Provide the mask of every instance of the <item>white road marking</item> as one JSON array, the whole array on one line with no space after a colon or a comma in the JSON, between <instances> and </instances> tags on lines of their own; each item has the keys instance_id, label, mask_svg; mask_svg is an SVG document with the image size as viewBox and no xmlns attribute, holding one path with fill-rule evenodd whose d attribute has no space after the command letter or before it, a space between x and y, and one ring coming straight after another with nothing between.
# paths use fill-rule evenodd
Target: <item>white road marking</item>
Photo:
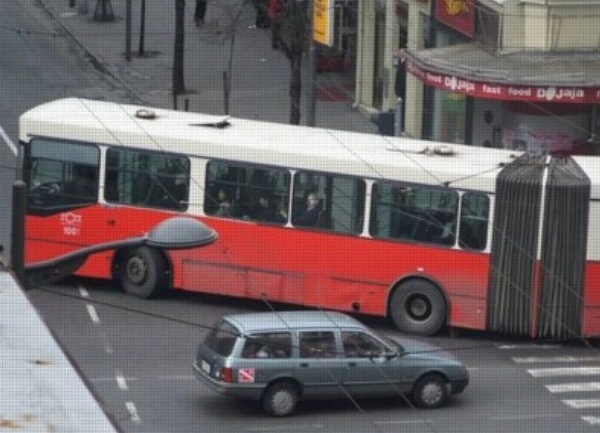
<instances>
[{"instance_id":1,"label":"white road marking","mask_svg":"<svg viewBox=\"0 0 600 433\"><path fill-rule=\"evenodd\" d=\"M507 421L526 420L530 420L550 418L557 417L561 417L564 415L555 413L553 414L547 413L542 414L522 415L513 416L495 417L488 418L491 420L494 421Z\"/></svg>"},{"instance_id":2,"label":"white road marking","mask_svg":"<svg viewBox=\"0 0 600 433\"><path fill-rule=\"evenodd\" d=\"M583 382L579 383L565 383L559 384L545 385L548 390L552 393L577 392L585 392L600 391L600 382Z\"/></svg>"},{"instance_id":3,"label":"white road marking","mask_svg":"<svg viewBox=\"0 0 600 433\"><path fill-rule=\"evenodd\" d=\"M569 376L579 376L600 375L600 367L566 367L562 368L550 368L532 369L528 369L527 371L532 377L539 378L546 377Z\"/></svg>"},{"instance_id":4,"label":"white road marking","mask_svg":"<svg viewBox=\"0 0 600 433\"><path fill-rule=\"evenodd\" d=\"M104 343L105 352L110 355L114 353L114 350L107 336L103 332L102 336Z\"/></svg>"},{"instance_id":5,"label":"white road marking","mask_svg":"<svg viewBox=\"0 0 600 433\"><path fill-rule=\"evenodd\" d=\"M600 408L600 399L580 399L576 400L562 400L563 403L570 407L574 409L583 409Z\"/></svg>"},{"instance_id":6,"label":"white road marking","mask_svg":"<svg viewBox=\"0 0 600 433\"><path fill-rule=\"evenodd\" d=\"M585 362L589 362L600 361L600 357L595 356L593 357L585 357L563 356L558 356L556 357L514 357L512 358L514 362L519 364L536 363L562 363Z\"/></svg>"},{"instance_id":7,"label":"white road marking","mask_svg":"<svg viewBox=\"0 0 600 433\"><path fill-rule=\"evenodd\" d=\"M581 419L591 425L595 426L599 426L600 424L600 417L592 416L582 416Z\"/></svg>"},{"instance_id":8,"label":"white road marking","mask_svg":"<svg viewBox=\"0 0 600 433\"><path fill-rule=\"evenodd\" d=\"M6 133L2 127L0 125L0 136L11 150L14 155L17 156L18 154L18 149L7 134Z\"/></svg>"},{"instance_id":9,"label":"white road marking","mask_svg":"<svg viewBox=\"0 0 600 433\"><path fill-rule=\"evenodd\" d=\"M92 322L95 324L99 324L100 322L99 316L98 316L94 306L90 304L88 304L87 307L88 313L91 318Z\"/></svg>"},{"instance_id":10,"label":"white road marking","mask_svg":"<svg viewBox=\"0 0 600 433\"><path fill-rule=\"evenodd\" d=\"M130 418L133 422L140 423L141 419L139 415L136 407L134 403L132 402L126 402L126 407L130 414Z\"/></svg>"},{"instance_id":11,"label":"white road marking","mask_svg":"<svg viewBox=\"0 0 600 433\"><path fill-rule=\"evenodd\" d=\"M129 388L126 380L121 372L117 370L115 378L116 378L117 384L120 390L125 391L129 390Z\"/></svg>"},{"instance_id":12,"label":"white road marking","mask_svg":"<svg viewBox=\"0 0 600 433\"><path fill-rule=\"evenodd\" d=\"M497 348L501 350L512 350L519 349L517 350L528 349L556 349L562 346L555 344L536 344L530 343L528 344L518 344L510 345L506 344L502 345L497 345Z\"/></svg>"},{"instance_id":13,"label":"white road marking","mask_svg":"<svg viewBox=\"0 0 600 433\"><path fill-rule=\"evenodd\" d=\"M80 297L81 296L83 298L89 298L89 293L83 286L79 286Z\"/></svg>"},{"instance_id":14,"label":"white road marking","mask_svg":"<svg viewBox=\"0 0 600 433\"><path fill-rule=\"evenodd\" d=\"M301 430L323 429L325 425L317 424L309 424L311 425L303 424L286 424L285 428L279 427L253 427L244 430L247 431L252 432L275 431Z\"/></svg>"}]
</instances>

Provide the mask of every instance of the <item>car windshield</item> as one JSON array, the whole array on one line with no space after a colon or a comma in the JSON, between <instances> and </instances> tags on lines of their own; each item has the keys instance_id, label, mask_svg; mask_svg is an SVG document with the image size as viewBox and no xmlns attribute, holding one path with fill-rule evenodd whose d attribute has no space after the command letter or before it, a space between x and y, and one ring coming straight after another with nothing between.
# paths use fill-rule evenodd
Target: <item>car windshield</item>
<instances>
[{"instance_id":1,"label":"car windshield","mask_svg":"<svg viewBox=\"0 0 600 433\"><path fill-rule=\"evenodd\" d=\"M225 321L218 326L212 329L205 339L205 345L218 354L224 357L230 356L239 333L236 328L229 323Z\"/></svg>"},{"instance_id":2,"label":"car windshield","mask_svg":"<svg viewBox=\"0 0 600 433\"><path fill-rule=\"evenodd\" d=\"M404 354L405 350L403 346L395 340L389 337L385 336L381 337L383 338L386 344L391 350L391 351L395 352L400 356Z\"/></svg>"}]
</instances>

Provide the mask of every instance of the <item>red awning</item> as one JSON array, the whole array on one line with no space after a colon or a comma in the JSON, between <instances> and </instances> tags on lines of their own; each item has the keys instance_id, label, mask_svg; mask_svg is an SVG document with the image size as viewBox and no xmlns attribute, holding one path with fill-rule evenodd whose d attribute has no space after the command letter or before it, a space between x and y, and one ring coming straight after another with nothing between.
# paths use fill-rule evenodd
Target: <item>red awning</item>
<instances>
[{"instance_id":1,"label":"red awning","mask_svg":"<svg viewBox=\"0 0 600 433\"><path fill-rule=\"evenodd\" d=\"M416 52L404 51L406 70L429 86L484 99L569 103L600 103L600 52L573 53L540 53L524 52L507 55L494 55L484 50L476 43L426 50Z\"/></svg>"}]
</instances>

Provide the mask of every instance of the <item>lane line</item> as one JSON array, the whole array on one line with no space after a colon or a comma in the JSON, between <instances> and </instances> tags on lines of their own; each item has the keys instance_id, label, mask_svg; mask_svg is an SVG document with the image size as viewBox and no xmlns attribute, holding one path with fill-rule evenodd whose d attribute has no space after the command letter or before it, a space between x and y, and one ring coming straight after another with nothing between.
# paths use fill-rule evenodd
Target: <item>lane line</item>
<instances>
[{"instance_id":1,"label":"lane line","mask_svg":"<svg viewBox=\"0 0 600 433\"><path fill-rule=\"evenodd\" d=\"M116 377L117 384L120 390L125 391L129 390L129 388L127 382L122 373L118 370L117 369L115 379Z\"/></svg>"},{"instance_id":2,"label":"lane line","mask_svg":"<svg viewBox=\"0 0 600 433\"><path fill-rule=\"evenodd\" d=\"M554 349L561 348L561 346L556 344L537 344L532 343L528 344L520 344L508 345L510 344L497 345L496 347L501 350L513 350L518 349L516 350L531 349Z\"/></svg>"},{"instance_id":3,"label":"lane line","mask_svg":"<svg viewBox=\"0 0 600 433\"><path fill-rule=\"evenodd\" d=\"M126 402L126 407L130 414L130 418L132 422L140 423L141 419L139 415L136 407L134 403L132 402Z\"/></svg>"},{"instance_id":4,"label":"lane line","mask_svg":"<svg viewBox=\"0 0 600 433\"><path fill-rule=\"evenodd\" d=\"M94 306L90 304L86 305L89 316L94 324L99 324L100 322L99 316L98 315L96 311Z\"/></svg>"},{"instance_id":5,"label":"lane line","mask_svg":"<svg viewBox=\"0 0 600 433\"><path fill-rule=\"evenodd\" d=\"M102 336L104 343L104 348L106 353L110 355L114 354L114 350L107 336L103 332Z\"/></svg>"},{"instance_id":6,"label":"lane line","mask_svg":"<svg viewBox=\"0 0 600 433\"><path fill-rule=\"evenodd\" d=\"M89 298L89 292L82 286L77 287L79 288L80 296L83 298Z\"/></svg>"},{"instance_id":7,"label":"lane line","mask_svg":"<svg viewBox=\"0 0 600 433\"><path fill-rule=\"evenodd\" d=\"M6 133L4 129L0 125L0 136L11 150L14 155L18 157L18 149L17 147Z\"/></svg>"}]
</instances>

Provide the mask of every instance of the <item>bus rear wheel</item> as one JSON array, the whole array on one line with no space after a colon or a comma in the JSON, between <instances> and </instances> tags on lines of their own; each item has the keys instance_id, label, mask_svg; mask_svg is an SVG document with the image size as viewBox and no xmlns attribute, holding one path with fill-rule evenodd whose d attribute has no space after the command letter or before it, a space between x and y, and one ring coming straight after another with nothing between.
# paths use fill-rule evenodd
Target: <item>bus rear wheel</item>
<instances>
[{"instance_id":1,"label":"bus rear wheel","mask_svg":"<svg viewBox=\"0 0 600 433\"><path fill-rule=\"evenodd\" d=\"M440 290L428 281L420 280L414 280L403 284L395 290L390 299L389 315L394 324L400 331L408 333L426 336L430 336L436 333L445 325L447 317L447 309L446 302Z\"/></svg>"},{"instance_id":2,"label":"bus rear wheel","mask_svg":"<svg viewBox=\"0 0 600 433\"><path fill-rule=\"evenodd\" d=\"M167 265L165 260L161 253L155 249L147 247L139 247L124 252L118 260L120 284L123 291L131 295L142 298L151 298L159 295L167 288Z\"/></svg>"}]
</instances>

